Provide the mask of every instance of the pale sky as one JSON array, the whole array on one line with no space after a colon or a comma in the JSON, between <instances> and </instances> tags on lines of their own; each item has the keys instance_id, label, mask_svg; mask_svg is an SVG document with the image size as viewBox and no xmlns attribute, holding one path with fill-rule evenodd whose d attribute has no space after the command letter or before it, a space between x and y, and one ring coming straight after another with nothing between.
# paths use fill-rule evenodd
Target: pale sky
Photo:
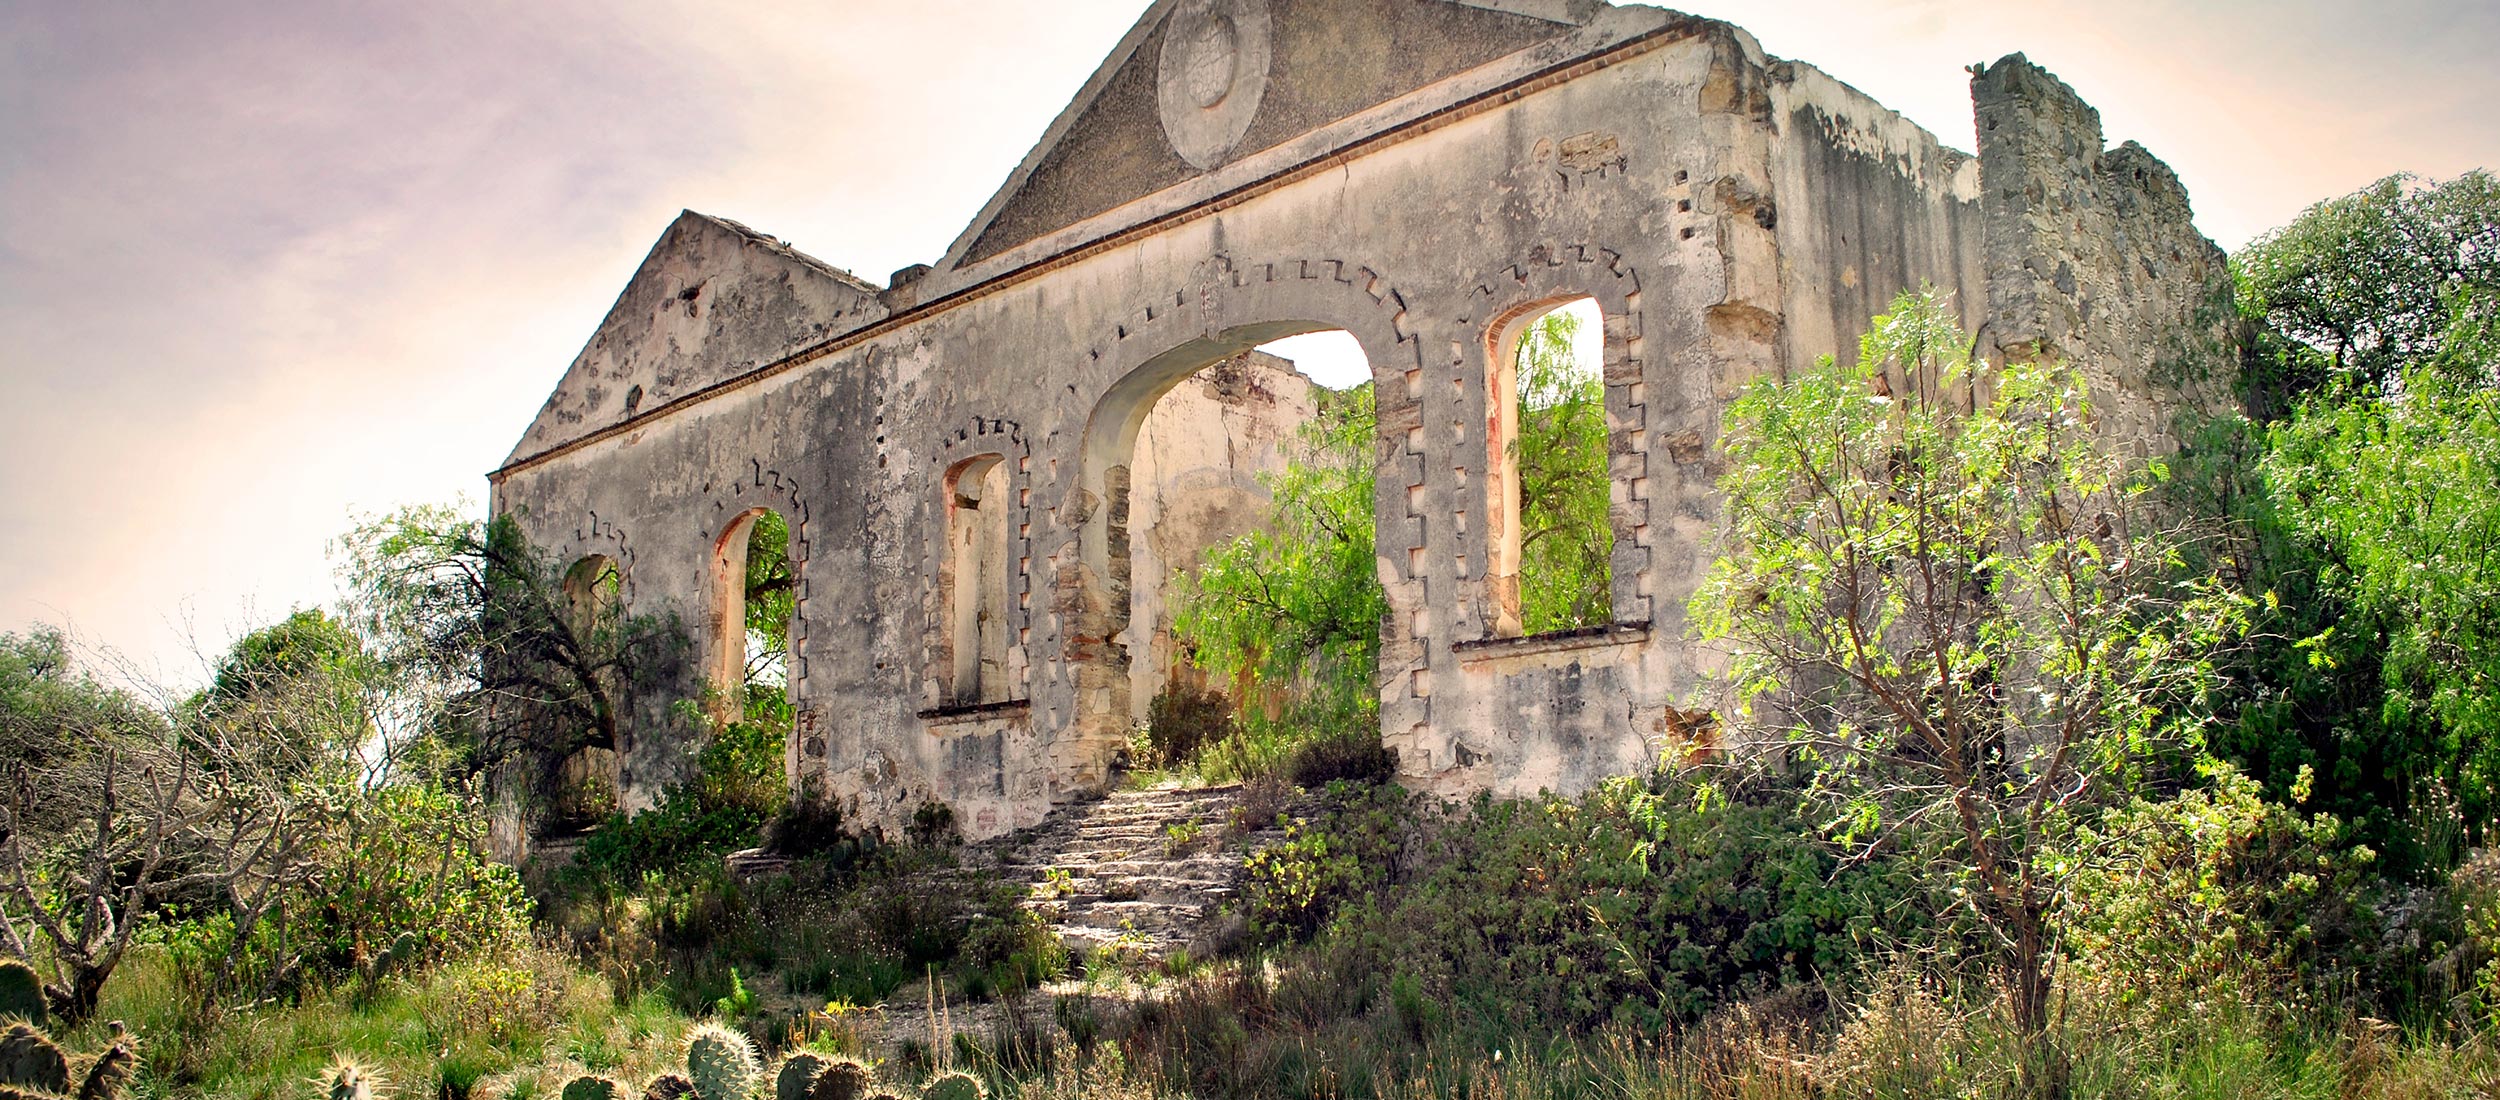
<instances>
[{"instance_id":1,"label":"pale sky","mask_svg":"<svg viewBox=\"0 0 2500 1100\"><path fill-rule=\"evenodd\" d=\"M645 252L681 207L734 218L872 280L939 256L1142 9L1146 0L742 0L737 4L567 0L0 0L0 632L51 622L183 681L243 630L336 595L324 547L356 514L486 492L482 476L506 454ZM2112 141L2138 139L2180 171L2207 234L2231 248L2314 202L2402 169L2442 178L2500 161L2500 2L2489 0L2259 0L1946 3L1942 0L1732 0L1690 6L1748 27L1773 54L1815 63L1968 150L1972 134L1964 66L2022 49L2100 107Z\"/></svg>"}]
</instances>

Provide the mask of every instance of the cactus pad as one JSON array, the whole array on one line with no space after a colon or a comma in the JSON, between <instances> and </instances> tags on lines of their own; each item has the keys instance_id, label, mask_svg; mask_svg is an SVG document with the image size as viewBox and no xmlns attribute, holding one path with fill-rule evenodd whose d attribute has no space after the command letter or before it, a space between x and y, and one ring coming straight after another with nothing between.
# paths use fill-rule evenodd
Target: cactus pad
<instances>
[{"instance_id":1,"label":"cactus pad","mask_svg":"<svg viewBox=\"0 0 2500 1100\"><path fill-rule=\"evenodd\" d=\"M136 1052L131 1041L115 1022L116 1039L87 1068L76 1089L75 1100L118 1100L134 1075L136 1064Z\"/></svg>"},{"instance_id":2,"label":"cactus pad","mask_svg":"<svg viewBox=\"0 0 2500 1100\"><path fill-rule=\"evenodd\" d=\"M807 1100L868 1100L872 1081L868 1069L860 1063L846 1058L833 1061L816 1076Z\"/></svg>"},{"instance_id":3,"label":"cactus pad","mask_svg":"<svg viewBox=\"0 0 2500 1100\"><path fill-rule=\"evenodd\" d=\"M687 1036L687 1057L688 1076L701 1100L744 1100L755 1087L760 1068L759 1061L751 1041L744 1035L714 1024L703 1024L692 1029Z\"/></svg>"},{"instance_id":4,"label":"cactus pad","mask_svg":"<svg viewBox=\"0 0 2500 1100\"><path fill-rule=\"evenodd\" d=\"M923 1087L920 1094L920 1100L985 1100L985 1091L978 1079L961 1072L947 1072L931 1078Z\"/></svg>"},{"instance_id":5,"label":"cactus pad","mask_svg":"<svg viewBox=\"0 0 2500 1100\"><path fill-rule=\"evenodd\" d=\"M775 1074L775 1100L808 1100L817 1077L829 1064L823 1057L809 1052L798 1052L785 1059Z\"/></svg>"},{"instance_id":6,"label":"cactus pad","mask_svg":"<svg viewBox=\"0 0 2500 1100\"><path fill-rule=\"evenodd\" d=\"M569 1080L561 1091L560 1100L626 1100L627 1089L620 1083L610 1078L593 1075L582 1075Z\"/></svg>"},{"instance_id":7,"label":"cactus pad","mask_svg":"<svg viewBox=\"0 0 2500 1100\"><path fill-rule=\"evenodd\" d=\"M10 1025L5 1033L0 1033L0 1083L40 1092L64 1093L68 1086L68 1069L66 1057L41 1031L23 1022Z\"/></svg>"},{"instance_id":8,"label":"cactus pad","mask_svg":"<svg viewBox=\"0 0 2500 1100\"><path fill-rule=\"evenodd\" d=\"M14 1017L40 1028L48 1023L48 1009L40 978L30 966L21 960L0 960L0 1017Z\"/></svg>"}]
</instances>

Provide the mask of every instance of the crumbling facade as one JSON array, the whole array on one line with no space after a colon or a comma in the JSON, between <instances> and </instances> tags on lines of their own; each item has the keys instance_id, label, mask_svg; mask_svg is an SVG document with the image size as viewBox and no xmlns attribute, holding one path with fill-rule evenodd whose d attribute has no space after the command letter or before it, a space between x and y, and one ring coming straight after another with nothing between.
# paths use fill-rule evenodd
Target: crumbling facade
<instances>
[{"instance_id":1,"label":"crumbling facade","mask_svg":"<svg viewBox=\"0 0 2500 1100\"><path fill-rule=\"evenodd\" d=\"M2194 230L2176 177L2139 147L2105 148L2096 113L2057 79L2014 56L1973 75L1980 149L1966 155L1815 68L1770 57L1740 28L1661 10L1580 0L1157 0L942 259L874 286L734 224L688 212L669 227L493 481L494 506L563 558L616 561L628 611L679 613L719 678L742 656L736 589L747 519L769 507L787 518L800 593L788 675L800 718L789 743L792 780L889 829L927 800L948 803L968 836L996 835L1101 789L1160 668L1138 610L1141 549L1139 440L1159 397L1209 366L1290 334L1341 328L1362 345L1377 393L1376 564L1389 601L1378 676L1383 735L1407 784L1436 792L1569 790L1647 765L1678 732L1711 660L1687 639L1684 604L1710 561L1719 412L1747 378L1842 354L1896 293L1930 284L1950 294L1989 356L2055 355L2081 362L2099 388L2107 430L2148 451L2168 446L2173 412L2229 400L2224 258ZM1554 636L1517 636L1517 547L1503 366L1520 329L1544 307L1583 297L1600 310L1610 471L1614 623ZM690 736L656 700L635 716L617 766L629 805L684 777Z\"/></svg>"}]
</instances>

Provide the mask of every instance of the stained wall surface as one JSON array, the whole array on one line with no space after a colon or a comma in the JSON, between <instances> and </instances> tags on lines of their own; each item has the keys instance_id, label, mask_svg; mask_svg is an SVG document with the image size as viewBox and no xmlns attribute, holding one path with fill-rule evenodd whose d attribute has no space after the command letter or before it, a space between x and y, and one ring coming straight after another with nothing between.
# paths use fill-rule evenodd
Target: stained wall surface
<instances>
[{"instance_id":1,"label":"stained wall surface","mask_svg":"<svg viewBox=\"0 0 2500 1100\"><path fill-rule=\"evenodd\" d=\"M717 540L749 508L787 515L800 588L792 658L792 773L869 825L897 826L925 801L945 802L975 838L1034 823L1054 805L1099 792L1141 706L1133 669L1153 656L1139 640L1137 441L1155 399L1207 365L1290 334L1342 328L1361 344L1377 386L1376 564L1392 610L1383 625L1381 731L1408 785L1441 793L1567 791L1650 765L1663 743L1692 733L1690 709L1714 659L1687 640L1684 605L1710 559L1719 411L1745 379L1853 351L1864 318L1900 292L1928 284L1952 295L1988 348L2084 358L2129 438L2163 447L2170 412L2218 401L2216 330L2197 324L2219 268L2169 173L2138 149L2103 150L2097 120L2060 82L2014 57L1976 79L1982 148L1966 155L1811 67L1768 57L1740 28L1657 9L1556 0L1159 0L944 257L877 290L761 236L691 213L665 236L494 481L494 504L562 557L604 553L622 562L630 611L677 611L705 645L733 645L727 624L708 622ZM1563 636L1502 637L1488 513L1498 411L1488 369L1520 317L1578 296L1603 313L1616 623ZM1007 471L1006 692L971 705L947 696L946 473L985 455ZM685 775L692 735L647 706L625 755L630 801ZM1388 44L1358 60L1386 71L1351 81L1345 43Z\"/></svg>"}]
</instances>

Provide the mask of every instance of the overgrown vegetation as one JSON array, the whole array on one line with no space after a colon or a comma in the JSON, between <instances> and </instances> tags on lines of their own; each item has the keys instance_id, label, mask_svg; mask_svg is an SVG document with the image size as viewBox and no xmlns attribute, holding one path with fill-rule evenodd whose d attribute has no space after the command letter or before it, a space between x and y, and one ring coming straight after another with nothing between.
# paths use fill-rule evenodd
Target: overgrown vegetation
<instances>
[{"instance_id":1,"label":"overgrown vegetation","mask_svg":"<svg viewBox=\"0 0 2500 1100\"><path fill-rule=\"evenodd\" d=\"M0 964L0 1085L13 1095L558 1097L1284 1097L2428 1097L2500 1093L2500 858L2487 849L2500 794L2500 284L2500 193L2479 173L2437 186L2399 178L2318 208L2238 257L2252 345L2251 416L2209 423L2165 465L2112 457L2070 364L1980 364L1937 301L1909 296L1873 324L1859 358L1756 382L1726 410L1721 555L1693 609L1702 639L1732 652L1713 739L1577 796L1444 803L1397 788L1373 710L1382 600L1371 546L1373 409L1367 389L1331 397L1274 485L1275 523L1209 559L1179 617L1210 684L1156 699L1140 758L1250 779L1230 828L1169 827L1123 858L1210 850L1282 819L1282 840L1240 854L1244 880L1209 957L1146 958L1121 942L1076 954L954 842L951 810L932 802L896 837L850 830L829 800L788 794L786 647L795 600L786 529L768 513L749 532L745 683L691 683L679 624L626 614L613 567L549 563L508 524L417 508L364 525L341 542L347 605L299 612L237 641L198 690L166 691L115 676L54 631L0 638L0 947L26 965ZM1571 333L1549 319L1525 341L1521 454L1525 629L1571 629L1609 617L1602 385L1554 366ZM580 794L639 721L674 721L703 739L685 779L639 813ZM574 849L570 869L525 883L495 850L521 837Z\"/></svg>"}]
</instances>

